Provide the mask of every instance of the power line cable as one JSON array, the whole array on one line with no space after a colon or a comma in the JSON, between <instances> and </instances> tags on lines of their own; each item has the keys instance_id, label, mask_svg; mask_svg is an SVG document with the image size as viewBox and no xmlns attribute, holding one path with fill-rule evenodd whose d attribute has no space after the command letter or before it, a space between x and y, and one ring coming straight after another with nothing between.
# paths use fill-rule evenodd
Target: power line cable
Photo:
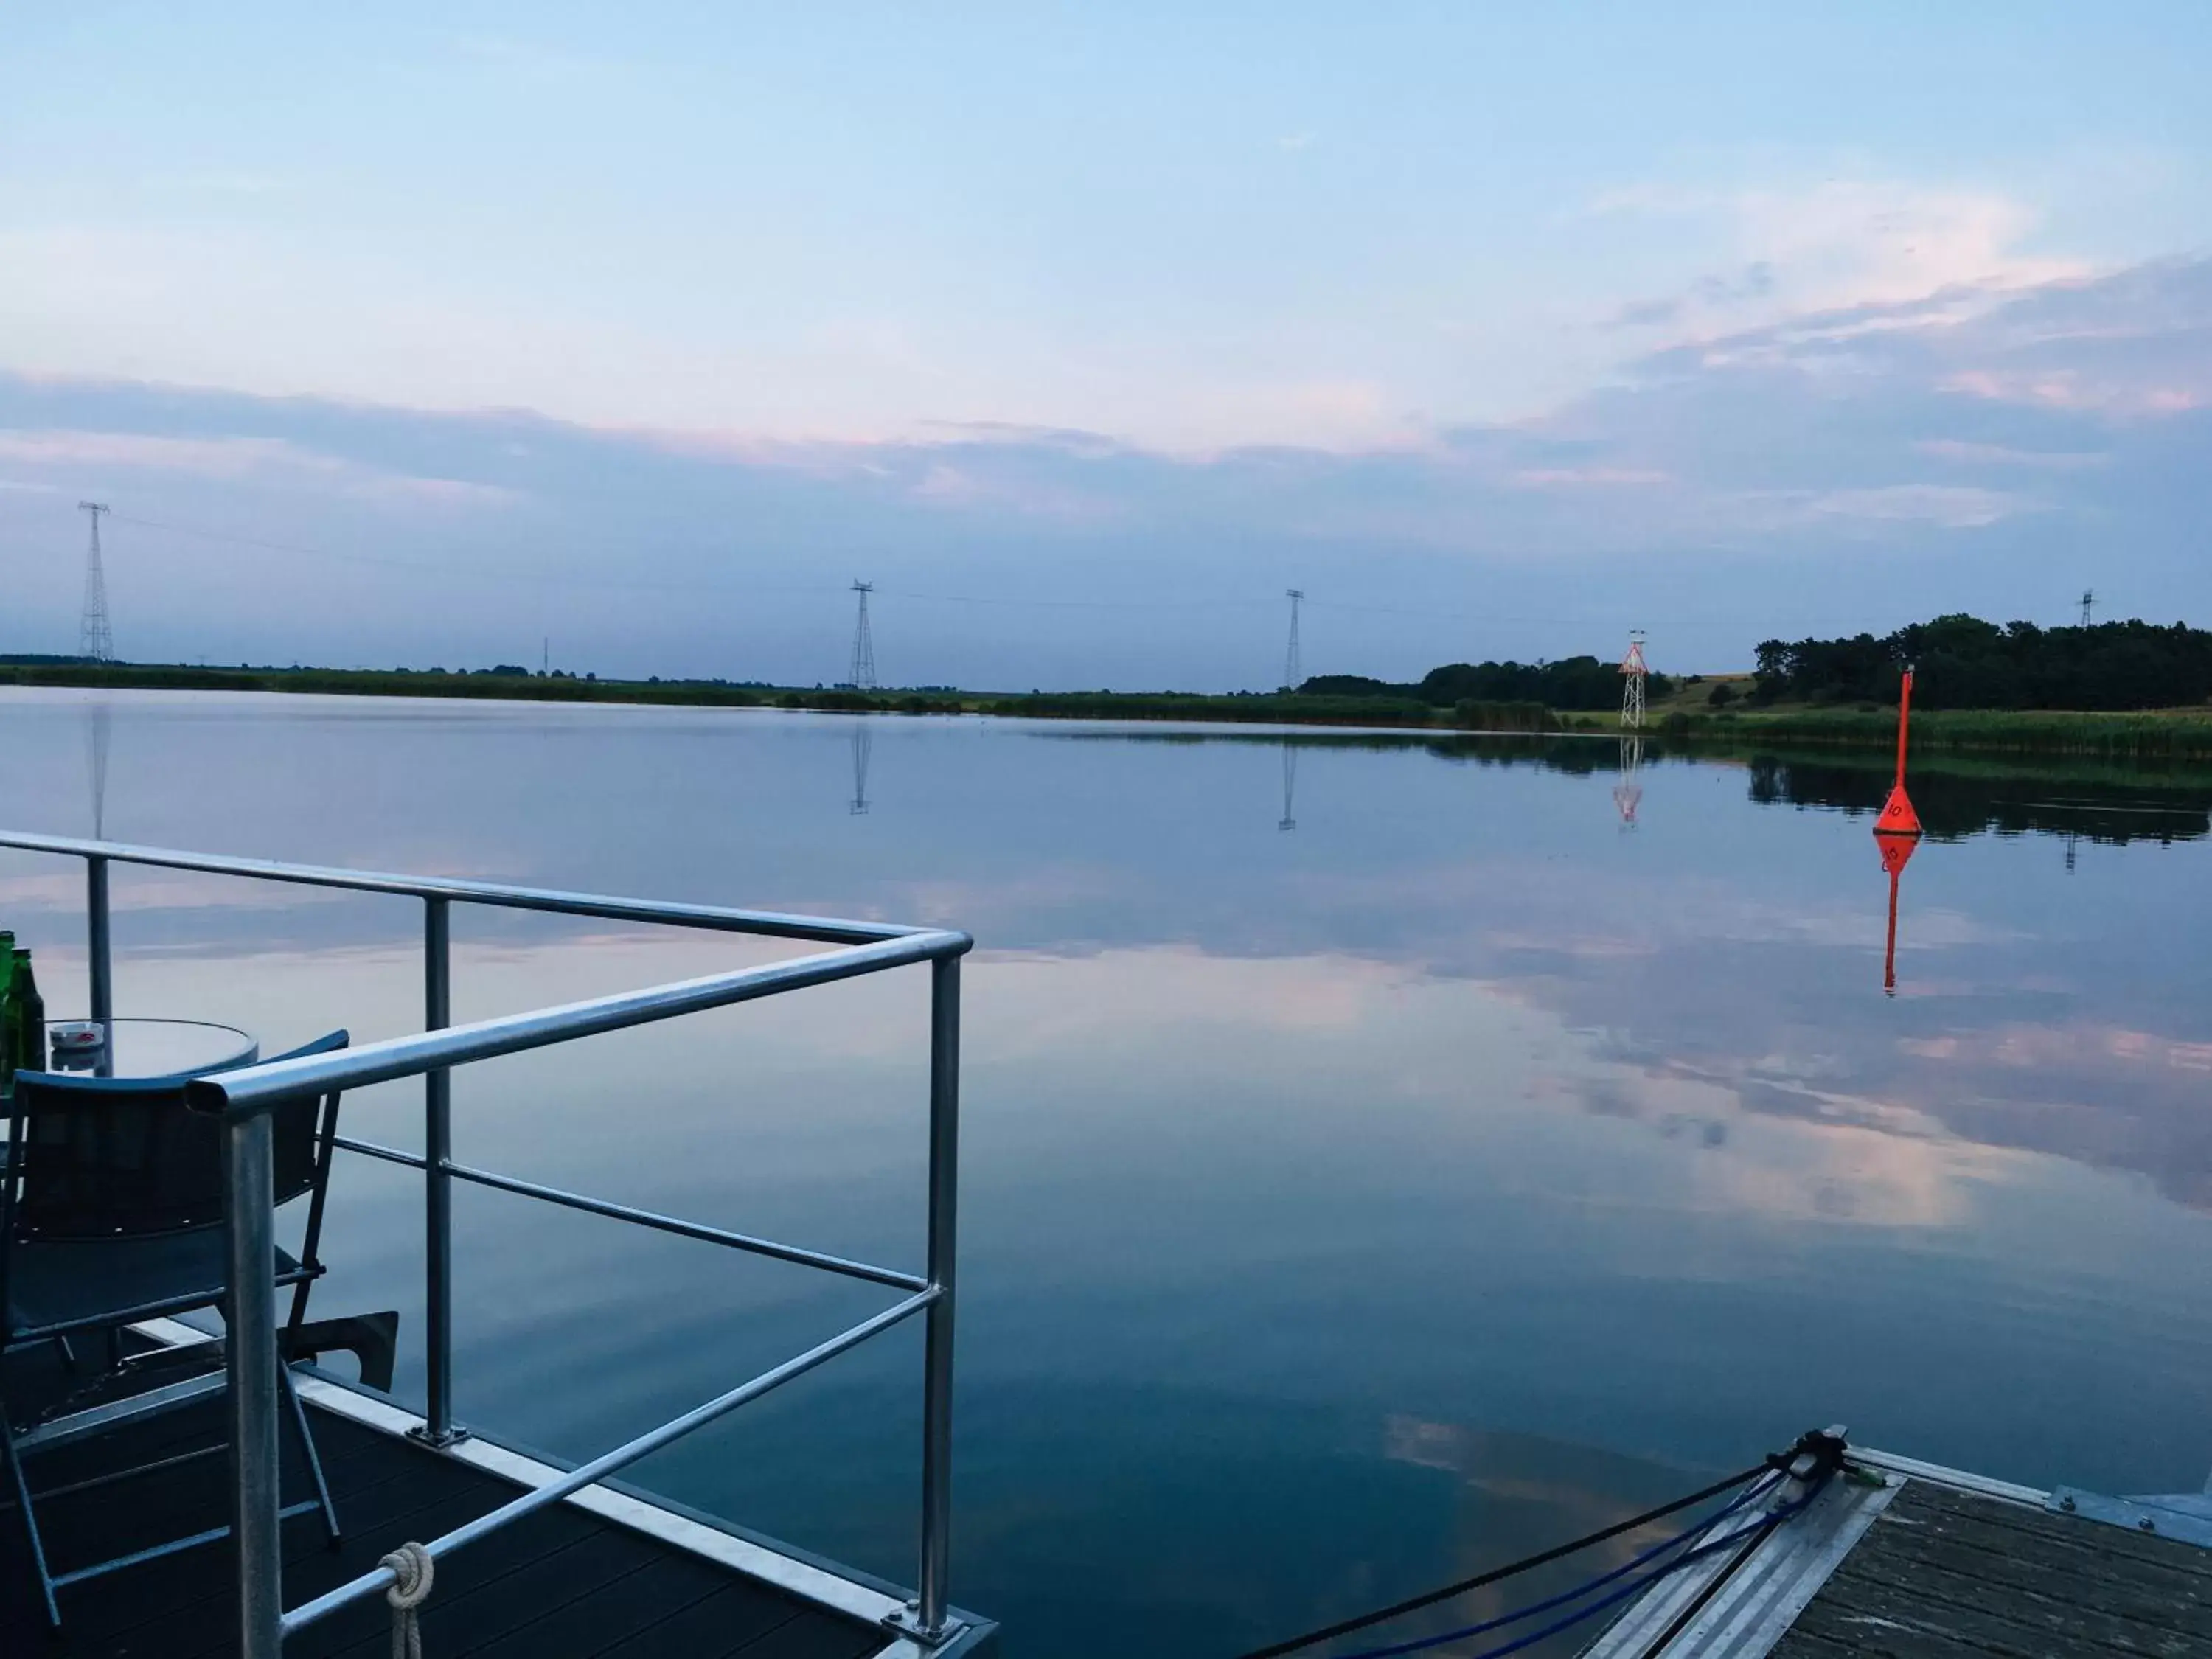
<instances>
[{"instance_id":1,"label":"power line cable","mask_svg":"<svg viewBox=\"0 0 2212 1659\"><path fill-rule=\"evenodd\" d=\"M812 594L835 592L830 586L781 587L760 585L700 581L672 582L665 580L622 575L594 576L554 571L459 566L449 562L433 563L268 539L115 513L116 520L202 539L296 555L453 579L457 576L530 584L654 591L720 591L748 593Z\"/></svg>"},{"instance_id":2,"label":"power line cable","mask_svg":"<svg viewBox=\"0 0 2212 1659\"><path fill-rule=\"evenodd\" d=\"M749 581L718 581L709 579L671 580L619 575L596 576L546 570L526 570L416 561L276 540L117 513L117 521L203 539L295 555L450 578L459 574L486 580L652 591L710 592L799 597L831 596L847 591L835 585L776 586ZM1251 608L1259 602L1232 599L1174 601L1060 599L933 592L887 587L878 590L886 594L922 602L1043 608L1172 610L1205 608Z\"/></svg>"},{"instance_id":3,"label":"power line cable","mask_svg":"<svg viewBox=\"0 0 2212 1659\"><path fill-rule=\"evenodd\" d=\"M605 575L427 562L308 545L115 512L110 515L119 522L210 541L416 574L585 587L675 592L707 592L827 598L846 591L837 585L775 586L744 581ZM1265 609L1271 602L1259 599L1085 599L945 592L882 586L877 590L888 596L928 603L1044 609L1173 611ZM1419 618L1489 623L1531 623L1565 626L1596 626L1590 619L1368 605L1347 601L1309 599L1307 603L1334 610Z\"/></svg>"}]
</instances>

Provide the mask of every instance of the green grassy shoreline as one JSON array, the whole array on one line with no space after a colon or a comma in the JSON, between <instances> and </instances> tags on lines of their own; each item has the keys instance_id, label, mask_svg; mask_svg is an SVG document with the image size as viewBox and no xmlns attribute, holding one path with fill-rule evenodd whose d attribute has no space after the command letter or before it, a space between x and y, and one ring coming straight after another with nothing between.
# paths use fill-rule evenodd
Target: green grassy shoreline
<instances>
[{"instance_id":1,"label":"green grassy shoreline","mask_svg":"<svg viewBox=\"0 0 2212 1659\"><path fill-rule=\"evenodd\" d=\"M1911 745L1914 754L1943 751L1992 756L2038 756L2134 761L2212 759L2212 708L2130 713L1967 709L1916 712L1911 720ZM1701 746L1887 750L1896 744L1897 718L1895 708L1862 709L1784 706L1769 709L1705 714L1672 713L1662 719L1658 728L1668 736ZM1585 717L1570 717L1569 729L1598 730L1598 723Z\"/></svg>"},{"instance_id":2,"label":"green grassy shoreline","mask_svg":"<svg viewBox=\"0 0 2212 1659\"><path fill-rule=\"evenodd\" d=\"M1611 714L1556 714L1534 703L1468 703L1441 708L1409 698L1271 694L1079 693L986 694L945 690L874 692L741 685L714 681L617 681L542 675L293 668L230 668L42 662L0 663L0 685L398 696L913 714L964 713L1041 719L1193 721L1619 736L1620 727ZM1916 714L1911 735L1915 750L2006 756L2059 756L2121 760L2212 759L2212 708L2138 713L1942 710ZM1678 744L1727 750L1775 747L1877 751L1895 743L1894 709L1790 706L1706 713L1677 708L1658 714L1649 731Z\"/></svg>"},{"instance_id":3,"label":"green grassy shoreline","mask_svg":"<svg viewBox=\"0 0 2212 1659\"><path fill-rule=\"evenodd\" d=\"M227 668L118 664L101 667L77 662L0 663L0 685L225 691L796 709L839 713L970 714L1045 719L1236 722L1444 730L1472 729L1531 732L1560 730L1557 718L1538 703L1462 704L1457 709L1440 708L1414 699L1268 694L1221 696L1175 693L979 693L939 688L864 692L688 680L618 681L526 674L289 668Z\"/></svg>"}]
</instances>

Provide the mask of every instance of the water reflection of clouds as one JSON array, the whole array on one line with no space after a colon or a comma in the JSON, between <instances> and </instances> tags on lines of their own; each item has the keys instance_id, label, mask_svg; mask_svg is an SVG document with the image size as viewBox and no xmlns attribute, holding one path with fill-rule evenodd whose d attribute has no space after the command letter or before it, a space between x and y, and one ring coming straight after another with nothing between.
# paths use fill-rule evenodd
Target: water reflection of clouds
<instances>
[{"instance_id":1,"label":"water reflection of clouds","mask_svg":"<svg viewBox=\"0 0 2212 1659\"><path fill-rule=\"evenodd\" d=\"M1680 1071L1644 1071L1623 1066L1589 1073L1553 1073L1538 1081L1538 1097L1565 1102L1598 1116L1638 1122L1675 1151L1668 1165L1669 1178L1612 1194L1613 1201L1778 1221L1828 1220L1891 1229L1957 1226L1972 1216L1976 1187L2022 1178L2019 1155L1959 1139L1909 1109L1806 1091L1790 1091L1793 1110L1771 1110L1781 1091Z\"/></svg>"},{"instance_id":2,"label":"water reflection of clouds","mask_svg":"<svg viewBox=\"0 0 2212 1659\"><path fill-rule=\"evenodd\" d=\"M1427 892L1474 884L1491 896L1479 908L1505 923L1453 933L1452 915L1382 898L1391 883L1377 875L1360 882L1360 902L1407 919L1398 948L1413 955L1434 942L1424 971L1482 980L1501 994L1586 1033L1594 1056L1621 1061L1647 1074L1699 1076L1728 1088L1742 1110L1916 1139L1954 1137L2142 1173L2178 1202L2212 1208L2212 1133L2186 1080L2212 1064L2212 1045L2191 1036L2109 1024L2082 1006L2116 999L2095 969L2112 943L2089 936L2087 950L2061 957L2042 953L2038 932L1984 903L1910 905L1900 948L1921 961L1903 986L1905 999L1926 1011L1898 1024L1865 995L1883 923L1871 881L1864 902L1820 895L1790 905L1698 873L1638 879L1606 868L1578 882L1481 879L1468 870L1443 884L1410 874L1405 885ZM1905 1218L1947 1213L1939 1205L1869 1198L1860 1213ZM1589 1109L1619 1113L1638 1092L1618 1085L1584 1096ZM1602 930L1589 925L1593 908L1620 918ZM2014 1014L2032 1008L2056 1017L2039 1023ZM2170 1011L2193 1021L2192 1005Z\"/></svg>"},{"instance_id":3,"label":"water reflection of clouds","mask_svg":"<svg viewBox=\"0 0 2212 1659\"><path fill-rule=\"evenodd\" d=\"M1263 1123L1273 1151L1243 1155L1251 1174L1292 1146L1328 1146L1338 1176L1354 1181L1362 1163L1407 1133L1442 1133L1431 1156L1473 1160L1520 1191L1543 1189L1574 1203L1786 1222L1814 1220L1890 1228L1954 1227L1972 1216L1977 1188L2024 1178L2019 1155L1962 1140L1916 1108L1788 1081L1792 1062L1772 1054L1741 1064L1734 1075L1608 1057L1604 1042L1571 1028L1517 981L1493 983L1430 976L1358 957L1213 958L1185 950L1109 951L1069 961L1033 957L978 963L971 994L987 1036L975 1054L982 1067L1049 1063L1097 1078L1132 1103L1116 1115L1126 1136L1139 1121L1181 1117L1184 1133L1234 1142ZM1632 1125L1664 1151L1658 1164L1617 1143L1601 1158L1573 1126L1584 1115ZM1322 1129L1351 1088L1371 1116L1362 1146L1334 1144ZM1581 1147L1568 1161L1530 1155L1538 1143ZM1833 1075L1847 1069L1831 1056L1803 1069ZM1242 1073L1243 1089L1224 1096L1223 1079Z\"/></svg>"},{"instance_id":4,"label":"water reflection of clouds","mask_svg":"<svg viewBox=\"0 0 2212 1659\"><path fill-rule=\"evenodd\" d=\"M877 769L900 784L857 821L843 810L852 721L770 717L735 723L695 712L283 705L122 696L115 703L118 834L187 845L234 845L295 856L954 923L977 933L984 956L1034 958L1038 975L979 976L970 1051L1075 1042L1096 1026L1131 1042L1310 1028L1368 1040L1370 1071L1393 1072L1417 981L1460 981L1549 1017L1596 1062L1726 1082L1745 1111L1920 1137L1927 1126L2153 1175L2165 1192L2199 1203L2212 1164L2186 1096L2153 1078L2185 1076L2205 1047L2192 1007L2164 1000L2205 952L2170 903L2107 916L2033 902L1987 839L1943 847L1907 878L1900 948L1914 964L1887 1012L1867 996L1884 918L1870 854L1851 820L1763 810L1756 804L1861 806L1865 769L1788 764L1753 769L1749 809L1737 769L1647 766L1647 823L1632 843L1612 832L1609 747L1549 749L1328 740L1307 746L1300 835L1279 835L1280 742L984 742L973 723L880 722ZM160 872L118 873L118 936L126 964L166 952L216 961L289 949L309 957L413 940L420 919L410 903ZM74 868L10 858L0 863L0 902L58 962L72 960L82 880ZM33 703L15 714L27 800L73 799L82 784L77 707ZM1963 779L1930 792L1962 827L1998 823L2019 786ZM527 954L552 935L527 918L465 912L466 935ZM820 824L793 808L819 773L836 783ZM2170 958L2175 971L2147 985L2126 960L2136 950ZM2091 1035L2097 1026L2137 1032L2160 1063ZM412 778L408 816L391 811L388 782ZM2100 803L2122 829L2136 821L2108 786ZM1455 1098L1455 1079L1437 1075L1420 1085ZM2037 899L2065 878L2038 866ZM1249 823L1224 812L1253 790Z\"/></svg>"}]
</instances>

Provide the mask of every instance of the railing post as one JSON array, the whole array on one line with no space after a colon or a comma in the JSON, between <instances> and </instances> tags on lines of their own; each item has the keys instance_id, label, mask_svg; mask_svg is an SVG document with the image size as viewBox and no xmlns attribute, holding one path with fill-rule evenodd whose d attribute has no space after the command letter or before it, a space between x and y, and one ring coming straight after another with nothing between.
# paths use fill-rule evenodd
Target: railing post
<instances>
[{"instance_id":1,"label":"railing post","mask_svg":"<svg viewBox=\"0 0 2212 1659\"><path fill-rule=\"evenodd\" d=\"M422 1437L439 1446L460 1437L452 1418L452 1285L450 1139L451 1072L441 1069L425 1073L425 1210L427 1406ZM450 1024L450 902L434 896L425 901L425 1029L440 1030Z\"/></svg>"},{"instance_id":2,"label":"railing post","mask_svg":"<svg viewBox=\"0 0 2212 1659\"><path fill-rule=\"evenodd\" d=\"M927 1312L921 1535L917 1615L918 1634L933 1642L945 1634L948 1603L951 1481L951 1422L956 1266L960 1008L960 957L953 954L933 961L931 1042L927 1277L940 1296Z\"/></svg>"},{"instance_id":3,"label":"railing post","mask_svg":"<svg viewBox=\"0 0 2212 1659\"><path fill-rule=\"evenodd\" d=\"M89 984L89 1018L104 1022L112 1018L112 987L109 891L109 861L105 856L93 855L86 859L88 927L88 967Z\"/></svg>"},{"instance_id":4,"label":"railing post","mask_svg":"<svg viewBox=\"0 0 2212 1659\"><path fill-rule=\"evenodd\" d=\"M280 1659L282 1616L277 1359L274 1308L272 1123L267 1109L254 1109L222 1125L227 1244L226 1364L233 1485L231 1522L236 1553L241 1659Z\"/></svg>"}]
</instances>

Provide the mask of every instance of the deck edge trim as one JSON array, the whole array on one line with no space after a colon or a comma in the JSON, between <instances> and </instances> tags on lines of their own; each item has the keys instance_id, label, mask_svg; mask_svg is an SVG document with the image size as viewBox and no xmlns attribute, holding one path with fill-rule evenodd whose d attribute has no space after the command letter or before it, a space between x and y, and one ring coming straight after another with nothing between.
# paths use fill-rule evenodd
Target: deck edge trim
<instances>
[{"instance_id":1,"label":"deck edge trim","mask_svg":"<svg viewBox=\"0 0 2212 1659\"><path fill-rule=\"evenodd\" d=\"M1778 1643L1905 1485L1903 1478L1883 1475L1879 1488L1836 1482L1817 1496L1806 1510L1743 1552L1719 1555L1654 1583L1583 1650L1583 1659L1662 1659L1662 1656L1723 1655L1728 1659L1762 1659ZM1693 1607L1696 1613L1668 1639L1668 1630Z\"/></svg>"},{"instance_id":2,"label":"deck edge trim","mask_svg":"<svg viewBox=\"0 0 2212 1659\"><path fill-rule=\"evenodd\" d=\"M645 1498L595 1484L573 1494L565 1501L605 1520L737 1571L833 1612L875 1626L904 1607L902 1600L732 1534L660 1508ZM296 1379L300 1397L361 1425L402 1439L425 1422L420 1415L330 1379L303 1372ZM550 1484L568 1471L474 1437L440 1449L441 1454L529 1488ZM216 1341L215 1336L179 1320L161 1318L138 1322L132 1329L169 1347ZM901 1644L896 1642L884 1653L890 1656Z\"/></svg>"},{"instance_id":3,"label":"deck edge trim","mask_svg":"<svg viewBox=\"0 0 2212 1659\"><path fill-rule=\"evenodd\" d=\"M1848 1454L1850 1460L1873 1468L1966 1492L2038 1509L2045 1508L2051 1494L2046 1491L1907 1456L1853 1445Z\"/></svg>"},{"instance_id":4,"label":"deck edge trim","mask_svg":"<svg viewBox=\"0 0 2212 1659\"><path fill-rule=\"evenodd\" d=\"M872 1625L901 1608L902 1601L811 1565L659 1508L644 1499L593 1485L569 1496L565 1501L594 1516L756 1578L823 1607ZM304 1375L297 1379L302 1400L396 1437L404 1437L424 1421L419 1415L323 1378ZM542 1486L561 1478L567 1471L477 1437L438 1449L440 1454L526 1487Z\"/></svg>"}]
</instances>

